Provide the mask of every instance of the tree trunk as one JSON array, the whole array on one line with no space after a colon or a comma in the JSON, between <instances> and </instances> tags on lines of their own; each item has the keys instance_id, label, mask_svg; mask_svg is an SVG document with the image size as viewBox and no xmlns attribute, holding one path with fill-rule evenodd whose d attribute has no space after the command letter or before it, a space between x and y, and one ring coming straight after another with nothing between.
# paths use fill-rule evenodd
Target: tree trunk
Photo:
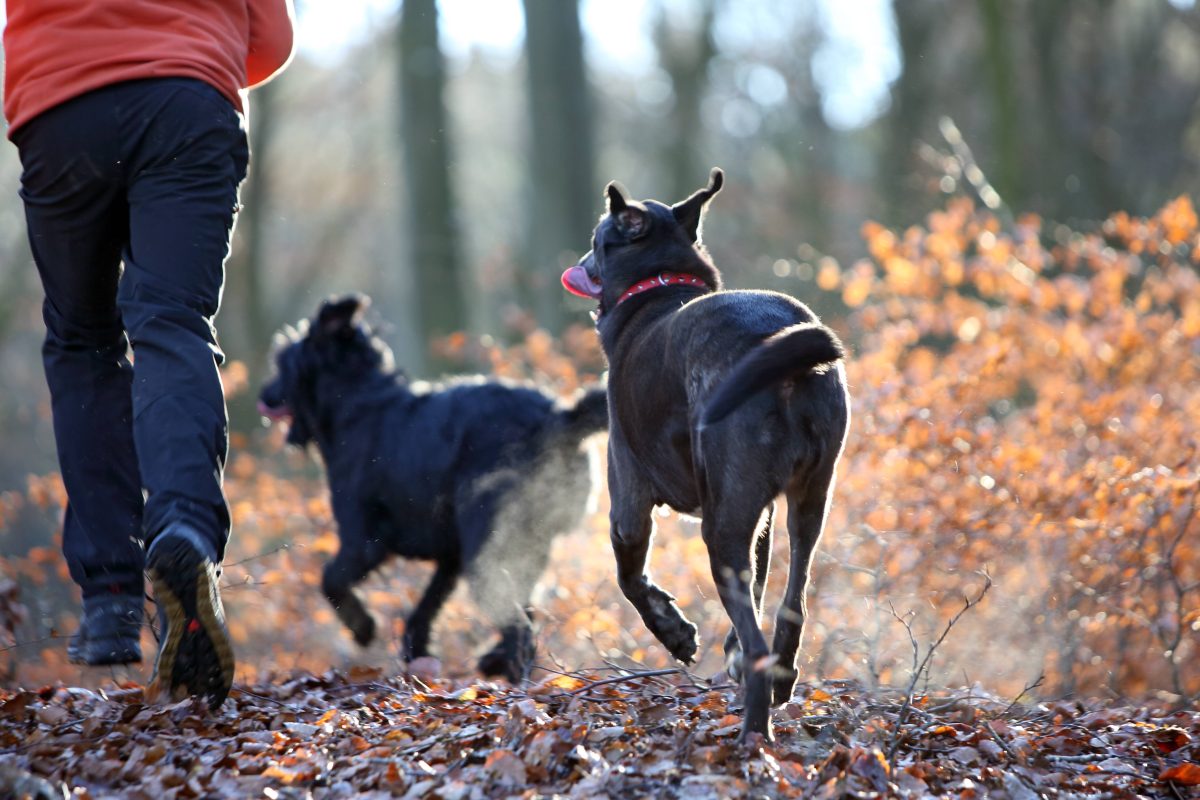
<instances>
[{"instance_id":1,"label":"tree trunk","mask_svg":"<svg viewBox=\"0 0 1200 800\"><path fill-rule=\"evenodd\" d=\"M1063 194L1068 177L1077 170L1075 148L1068 138L1062 93L1062 71L1063 53L1059 43L1067 31L1071 9L1063 3L1029 3L1028 18L1036 74L1035 95L1038 109L1036 117L1044 122L1039 127L1042 141L1037 160L1039 168L1032 179L1037 183L1040 195L1034 209L1055 219L1061 219L1070 204Z\"/></svg>"},{"instance_id":2,"label":"tree trunk","mask_svg":"<svg viewBox=\"0 0 1200 800\"><path fill-rule=\"evenodd\" d=\"M418 302L419 329L427 340L462 330L467 326L467 312L463 293L461 256L449 166L451 155L444 96L445 77L443 56L438 43L438 18L435 0L404 0L398 33L401 100L400 104L405 196L408 222L409 254L414 272ZM425 364L411 364L413 372L425 372Z\"/></svg>"},{"instance_id":3,"label":"tree trunk","mask_svg":"<svg viewBox=\"0 0 1200 800\"><path fill-rule=\"evenodd\" d=\"M255 397L267 371L274 322L262 289L264 228L271 204L269 157L275 129L275 105L277 86L273 83L255 90L250 101L249 130L252 158L247 178L240 193L241 206L236 231L238 257L230 262L228 272L228 298L233 320L227 312L228 330L234 334L233 350L238 353L247 371L248 388L229 399L230 426L236 430L249 431L259 423Z\"/></svg>"},{"instance_id":4,"label":"tree trunk","mask_svg":"<svg viewBox=\"0 0 1200 800\"><path fill-rule=\"evenodd\" d=\"M670 197L672 201L686 197L703 184L712 165L703 162L701 133L705 128L701 115L701 107L708 85L708 68L717 51L713 35L713 27L717 9L717 0L702 0L694 27L685 32L674 27L669 20L673 14L666 8L659 5L655 25L655 37L660 64L671 80L674 102L670 116L670 134L664 142L663 159L669 170Z\"/></svg>"},{"instance_id":5,"label":"tree trunk","mask_svg":"<svg viewBox=\"0 0 1200 800\"><path fill-rule=\"evenodd\" d=\"M601 188L594 180L594 154L591 95L584 64L582 35L577 0L524 0L530 131L530 169L532 177L524 271L524 300L531 303L539 324L554 332L561 328L564 318L564 296L558 280L560 271L585 250L601 206Z\"/></svg>"},{"instance_id":6,"label":"tree trunk","mask_svg":"<svg viewBox=\"0 0 1200 800\"><path fill-rule=\"evenodd\" d=\"M1023 186L1021 164L1021 144L1018 126L1018 107L1011 38L1010 8L1004 0L980 0L984 33L984 53L985 67L991 84L992 126L996 136L992 144L995 154L994 169L987 171L1002 200L1011 208L1024 207Z\"/></svg>"},{"instance_id":7,"label":"tree trunk","mask_svg":"<svg viewBox=\"0 0 1200 800\"><path fill-rule=\"evenodd\" d=\"M891 95L891 107L886 124L887 139L883 161L879 171L890 221L895 224L906 225L915 222L913 196L922 190L916 178L917 169L916 150L918 140L927 133L923 127L932 123L929 99L934 96L938 78L931 75L930 48L938 33L936 7L925 0L894 0L893 7L897 28L897 40L901 57L901 73L894 84Z\"/></svg>"}]
</instances>

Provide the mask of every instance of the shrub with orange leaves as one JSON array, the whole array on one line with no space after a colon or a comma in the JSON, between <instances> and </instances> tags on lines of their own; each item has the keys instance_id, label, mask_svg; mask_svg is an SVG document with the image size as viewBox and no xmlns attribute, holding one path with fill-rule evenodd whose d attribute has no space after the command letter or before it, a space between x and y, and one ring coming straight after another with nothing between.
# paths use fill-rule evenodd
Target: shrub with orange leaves
<instances>
[{"instance_id":1,"label":"shrub with orange leaves","mask_svg":"<svg viewBox=\"0 0 1200 800\"><path fill-rule=\"evenodd\" d=\"M1200 535L1198 453L1200 446L1200 282L1197 275L1197 220L1189 198L1181 197L1148 221L1117 214L1093 235L1056 229L1048 246L1039 219L1024 216L1009 231L962 199L900 239L875 224L863 228L878 268L868 295L847 322L858 348L848 367L857 420L843 466L826 549L831 561L856 567L850 586L877 595L866 606L934 604L943 618L955 607L943 599L970 592L984 570L998 582L992 598L965 620L946 660L973 678L1008 687L1044 672L1049 690L1143 695L1163 689L1183 698L1200 691ZM816 600L842 628L873 630L818 588ZM840 583L836 566L826 565L818 583ZM880 644L861 645L869 665Z\"/></svg>"}]
</instances>

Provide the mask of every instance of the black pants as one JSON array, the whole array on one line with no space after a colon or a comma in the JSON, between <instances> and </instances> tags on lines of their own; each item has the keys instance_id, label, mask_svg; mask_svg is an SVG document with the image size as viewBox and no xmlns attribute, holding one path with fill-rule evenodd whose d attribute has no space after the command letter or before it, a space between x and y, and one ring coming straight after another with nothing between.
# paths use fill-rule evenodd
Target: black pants
<instances>
[{"instance_id":1,"label":"black pants","mask_svg":"<svg viewBox=\"0 0 1200 800\"><path fill-rule=\"evenodd\" d=\"M15 132L23 169L21 181L30 243L45 292L43 314L47 330L43 351L60 466L68 498L62 546L73 578L87 595L103 591L142 592L145 545L170 522L186 521L211 540L216 556L222 556L230 522L221 479L228 447L226 410L218 367L223 359L212 322L220 303L226 258L249 153L242 117L224 95L199 80L168 78L126 82L92 91L41 114Z\"/></svg>"}]
</instances>

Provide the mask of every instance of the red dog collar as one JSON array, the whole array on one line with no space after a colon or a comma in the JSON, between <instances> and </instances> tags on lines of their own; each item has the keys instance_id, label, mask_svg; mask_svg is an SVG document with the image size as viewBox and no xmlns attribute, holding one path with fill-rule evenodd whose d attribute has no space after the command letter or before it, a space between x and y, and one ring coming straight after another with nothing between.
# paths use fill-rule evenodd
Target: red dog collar
<instances>
[{"instance_id":1,"label":"red dog collar","mask_svg":"<svg viewBox=\"0 0 1200 800\"><path fill-rule=\"evenodd\" d=\"M661 272L655 277L643 280L628 288L618 299L615 305L619 305L630 297L661 286L676 285L687 285L707 288L707 284L700 278L692 274L671 272Z\"/></svg>"}]
</instances>

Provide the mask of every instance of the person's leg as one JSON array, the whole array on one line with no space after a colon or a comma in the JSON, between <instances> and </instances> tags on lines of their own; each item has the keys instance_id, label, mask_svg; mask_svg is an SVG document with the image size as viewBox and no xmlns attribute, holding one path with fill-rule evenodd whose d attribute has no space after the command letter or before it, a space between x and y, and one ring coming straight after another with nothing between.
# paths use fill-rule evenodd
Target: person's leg
<instances>
[{"instance_id":1,"label":"person's leg","mask_svg":"<svg viewBox=\"0 0 1200 800\"><path fill-rule=\"evenodd\" d=\"M128 141L137 144L127 154L130 239L124 254L125 270L119 291L119 304L135 355L133 393L134 428L143 485L147 493L144 524L148 545L169 522L184 521L210 539L220 561L228 533L229 514L222 488L222 474L228 446L226 409L218 367L223 359L212 323L220 303L226 259L238 204L238 188L245 175L248 152L240 115L222 95L198 81L171 79L150 82L125 109Z\"/></svg>"},{"instance_id":2,"label":"person's leg","mask_svg":"<svg viewBox=\"0 0 1200 800\"><path fill-rule=\"evenodd\" d=\"M84 593L84 612L80 635L70 644L71 659L88 663L121 663L140 660L139 637L143 602L142 496L131 426L130 368L126 340L116 302L120 255L128 230L127 208L121 184L114 121L105 98L93 93L51 110L26 125L16 136L23 167L21 195L24 202L30 246L46 293L42 310L47 330L43 348L44 366L50 392L58 456L68 499L62 545L71 576Z\"/></svg>"},{"instance_id":3,"label":"person's leg","mask_svg":"<svg viewBox=\"0 0 1200 800\"><path fill-rule=\"evenodd\" d=\"M118 301L134 352L133 427L146 499L144 524L148 545L147 564L164 628L153 683L174 695L203 694L214 708L222 703L232 684L234 661L216 582L229 528L229 515L221 483L227 448L227 416L218 368L223 358L212 324L221 299L224 266L249 153L240 115L218 92L197 81L169 79L133 85L122 112L130 149L126 154L130 231Z\"/></svg>"}]
</instances>

